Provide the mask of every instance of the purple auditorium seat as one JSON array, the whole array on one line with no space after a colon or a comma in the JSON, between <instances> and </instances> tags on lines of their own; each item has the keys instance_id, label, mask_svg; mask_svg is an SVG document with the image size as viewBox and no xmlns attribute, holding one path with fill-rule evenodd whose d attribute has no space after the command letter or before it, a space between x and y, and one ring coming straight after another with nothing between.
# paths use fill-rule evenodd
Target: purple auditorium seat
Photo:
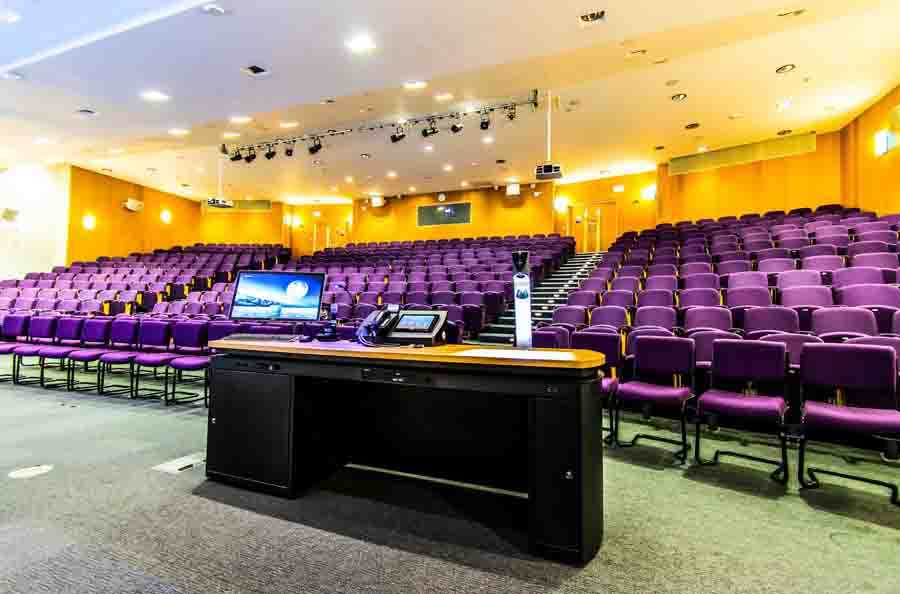
<instances>
[{"instance_id":1,"label":"purple auditorium seat","mask_svg":"<svg viewBox=\"0 0 900 594\"><path fill-rule=\"evenodd\" d=\"M694 255L682 256L682 260L683 264L702 263L712 265L712 257L707 254L698 254Z\"/></svg>"},{"instance_id":2,"label":"purple auditorium seat","mask_svg":"<svg viewBox=\"0 0 900 594\"><path fill-rule=\"evenodd\" d=\"M56 340L54 345L41 348L38 354L42 367L47 360L59 362L63 364L73 352L81 349L82 341L82 333L86 319L77 317L63 317L58 320L56 331ZM57 387L63 385L71 391L73 378L71 371L63 381L58 380L51 382L44 380L42 372L42 387Z\"/></svg>"},{"instance_id":3,"label":"purple auditorium seat","mask_svg":"<svg viewBox=\"0 0 900 594\"><path fill-rule=\"evenodd\" d=\"M139 334L140 324L139 320L132 318L116 318L112 323L109 333L109 343L111 348L105 351L97 358L98 364L98 380L97 389L99 394L120 395L125 394L132 395L134 387L134 359L140 354L136 350L139 345ZM128 365L128 371L129 383L128 387L115 385L110 391L106 384L107 376L115 372L116 367L122 365ZM72 353L72 358L78 353Z\"/></svg>"},{"instance_id":4,"label":"purple auditorium seat","mask_svg":"<svg viewBox=\"0 0 900 594\"><path fill-rule=\"evenodd\" d=\"M824 245L820 244L818 245L813 245L802 248L798 250L798 255L801 261L809 258L821 256L836 256L838 252L837 248L832 245Z\"/></svg>"},{"instance_id":5,"label":"purple auditorium seat","mask_svg":"<svg viewBox=\"0 0 900 594\"><path fill-rule=\"evenodd\" d=\"M480 333L486 321L485 312L485 301L484 294L478 291L466 291L459 293L459 304L463 307L464 319L464 329L471 335L476 335Z\"/></svg>"},{"instance_id":6,"label":"purple auditorium seat","mask_svg":"<svg viewBox=\"0 0 900 594\"><path fill-rule=\"evenodd\" d=\"M533 333L533 348L570 349L570 333L567 328L558 326L548 326L537 329Z\"/></svg>"},{"instance_id":7,"label":"purple auditorium seat","mask_svg":"<svg viewBox=\"0 0 900 594\"><path fill-rule=\"evenodd\" d=\"M588 290L582 290L570 293L567 299L567 305L572 305L585 307L590 309L597 306L599 302L599 296L597 292Z\"/></svg>"},{"instance_id":8,"label":"purple auditorium seat","mask_svg":"<svg viewBox=\"0 0 900 594\"><path fill-rule=\"evenodd\" d=\"M850 285L867 284L884 284L884 276L880 268L856 266L855 267L838 269L832 272L832 286L836 289L841 289Z\"/></svg>"},{"instance_id":9,"label":"purple auditorium seat","mask_svg":"<svg viewBox=\"0 0 900 594\"><path fill-rule=\"evenodd\" d=\"M900 308L900 288L892 285L876 284L856 284L841 289L838 294L840 304L849 307L861 307L870 310L875 316L878 323L879 332L884 333L891 332L893 316Z\"/></svg>"},{"instance_id":10,"label":"purple auditorium seat","mask_svg":"<svg viewBox=\"0 0 900 594\"><path fill-rule=\"evenodd\" d=\"M579 330L587 326L589 321L589 311L587 307L573 306L562 306L553 311L552 322L553 325L566 325L571 326L570 331L574 331Z\"/></svg>"},{"instance_id":11,"label":"purple auditorium seat","mask_svg":"<svg viewBox=\"0 0 900 594\"><path fill-rule=\"evenodd\" d=\"M800 322L798 313L793 309L786 307L773 306L748 309L744 315L744 328L746 340L757 340L769 334L778 333L796 333L800 331Z\"/></svg>"},{"instance_id":12,"label":"purple auditorium seat","mask_svg":"<svg viewBox=\"0 0 900 594\"><path fill-rule=\"evenodd\" d=\"M783 272L777 274L776 287L780 290L802 286L817 286L822 285L822 281L821 274L813 270L791 270Z\"/></svg>"},{"instance_id":13,"label":"purple auditorium seat","mask_svg":"<svg viewBox=\"0 0 900 594\"><path fill-rule=\"evenodd\" d=\"M612 432L612 403L618 388L618 378L621 366L621 341L617 332L607 333L582 331L571 334L571 348L587 350L603 353L605 357L605 362L602 369L604 376L598 385L600 397L604 400L603 404L610 410L610 420L609 431Z\"/></svg>"},{"instance_id":14,"label":"purple auditorium seat","mask_svg":"<svg viewBox=\"0 0 900 594\"><path fill-rule=\"evenodd\" d=\"M711 368L713 357L713 345L716 340L726 339L729 340L741 340L741 336L735 333L721 330L702 330L691 334L690 337L695 342L695 366L698 371L705 373ZM703 378L704 386L708 383L707 378ZM698 392L701 391L698 384ZM698 375L698 380L701 379Z\"/></svg>"},{"instance_id":15,"label":"purple auditorium seat","mask_svg":"<svg viewBox=\"0 0 900 594\"><path fill-rule=\"evenodd\" d=\"M682 265L679 270L680 277L685 277L697 274L713 273L713 268L711 264L703 262L696 262Z\"/></svg>"},{"instance_id":16,"label":"purple auditorium seat","mask_svg":"<svg viewBox=\"0 0 900 594\"><path fill-rule=\"evenodd\" d=\"M833 307L814 310L812 317L812 332L826 342L839 343L854 338L878 335L878 327L875 314L867 309L855 307Z\"/></svg>"},{"instance_id":17,"label":"purple auditorium seat","mask_svg":"<svg viewBox=\"0 0 900 594\"><path fill-rule=\"evenodd\" d=\"M689 450L686 425L687 402L692 398L692 382L694 367L694 342L689 339L665 336L640 336L635 340L634 361L634 380L620 384L613 408L614 414L612 437L614 444L621 446L633 446L641 439L671 443L681 446L675 457L684 465ZM625 444L620 439L620 416L622 407L636 407L642 410L645 417L655 415L679 418L681 425L681 441L650 435L638 434Z\"/></svg>"},{"instance_id":18,"label":"purple auditorium seat","mask_svg":"<svg viewBox=\"0 0 900 594\"><path fill-rule=\"evenodd\" d=\"M691 288L680 291L678 295L679 307L683 310L692 307L699 307L703 306L710 307L722 305L721 293L715 288Z\"/></svg>"},{"instance_id":19,"label":"purple auditorium seat","mask_svg":"<svg viewBox=\"0 0 900 594\"><path fill-rule=\"evenodd\" d=\"M677 323L677 315L674 308L665 306L645 306L637 308L634 320L634 328L654 327L666 329L670 331L674 329ZM590 323L594 324L593 317Z\"/></svg>"},{"instance_id":20,"label":"purple auditorium seat","mask_svg":"<svg viewBox=\"0 0 900 594\"><path fill-rule=\"evenodd\" d=\"M712 273L698 273L682 277L682 282L684 289L688 290L693 289L713 289L718 290L722 284L719 275Z\"/></svg>"},{"instance_id":21,"label":"purple auditorium seat","mask_svg":"<svg viewBox=\"0 0 900 594\"><path fill-rule=\"evenodd\" d=\"M801 353L805 345L810 344L821 344L824 342L819 338L810 334L788 333L777 333L775 334L768 334L758 340L765 342L776 342L784 344L787 350L789 364L792 371L798 371L800 366Z\"/></svg>"},{"instance_id":22,"label":"purple auditorium seat","mask_svg":"<svg viewBox=\"0 0 900 594\"><path fill-rule=\"evenodd\" d=\"M732 261L721 262L716 268L718 275L723 276L743 272L747 272L751 270L751 263L747 260L730 260Z\"/></svg>"},{"instance_id":23,"label":"purple auditorium seat","mask_svg":"<svg viewBox=\"0 0 900 594\"><path fill-rule=\"evenodd\" d=\"M635 265L628 265L620 268L617 272L617 277L621 277L636 278L641 279L644 275L644 267Z\"/></svg>"},{"instance_id":24,"label":"purple auditorium seat","mask_svg":"<svg viewBox=\"0 0 900 594\"><path fill-rule=\"evenodd\" d=\"M734 327L731 310L721 307L713 307L699 306L686 309L684 316L684 330L688 336L692 336L694 332L715 330L728 331L732 331Z\"/></svg>"},{"instance_id":25,"label":"purple auditorium seat","mask_svg":"<svg viewBox=\"0 0 900 594\"><path fill-rule=\"evenodd\" d=\"M775 274L790 271L794 271L796 268L796 264L794 260L789 258L778 258L774 259L762 260L758 262L757 269L759 272L769 274Z\"/></svg>"},{"instance_id":26,"label":"purple auditorium seat","mask_svg":"<svg viewBox=\"0 0 900 594\"><path fill-rule=\"evenodd\" d=\"M767 287L742 287L738 288L729 289L725 291L725 304L732 312L736 328L743 328L743 322L745 313L748 309L756 307L764 307L772 305L771 295Z\"/></svg>"},{"instance_id":27,"label":"purple auditorium seat","mask_svg":"<svg viewBox=\"0 0 900 594\"><path fill-rule=\"evenodd\" d=\"M898 239L897 232L889 230L878 230L864 233L859 235L856 243L851 244L848 249L848 255L852 256L863 253L874 253L891 251L896 248Z\"/></svg>"},{"instance_id":28,"label":"purple auditorium seat","mask_svg":"<svg viewBox=\"0 0 900 594\"><path fill-rule=\"evenodd\" d=\"M456 292L460 293L468 291L478 291L480 286L479 282L472 280L466 280L462 281L456 281Z\"/></svg>"},{"instance_id":29,"label":"purple auditorium seat","mask_svg":"<svg viewBox=\"0 0 900 594\"><path fill-rule=\"evenodd\" d=\"M893 505L900 505L900 490L897 485L876 479L818 468L805 466L806 449L808 441L847 444L868 449L881 450L883 457L895 459L897 455L897 438L900 434L900 415L897 397L897 359L895 351L891 347L850 344L806 345L801 355L801 379L803 388L802 433L798 454L798 469L801 485L806 489L820 487L817 475L827 475L859 481L883 487L889 490Z\"/></svg>"},{"instance_id":30,"label":"purple auditorium seat","mask_svg":"<svg viewBox=\"0 0 900 594\"><path fill-rule=\"evenodd\" d=\"M429 294L423 291L412 291L406 294L406 300L407 306L412 306L416 305L429 306L431 305L430 296Z\"/></svg>"},{"instance_id":31,"label":"purple auditorium seat","mask_svg":"<svg viewBox=\"0 0 900 594\"><path fill-rule=\"evenodd\" d=\"M67 366L68 390L82 391L84 386L89 386L93 390L97 389L99 385L97 380L92 384L82 384L75 381L76 364L81 364L86 372L90 363L98 361L101 356L106 353L110 338L112 320L101 318L74 318L83 321L81 333L81 342L78 349L69 353Z\"/></svg>"},{"instance_id":32,"label":"purple auditorium seat","mask_svg":"<svg viewBox=\"0 0 900 594\"><path fill-rule=\"evenodd\" d=\"M168 365L173 370L171 391L166 390L165 399L165 405L187 403L203 399L204 406L208 406L208 387L210 359L208 345L210 324L204 321L181 321L176 324L172 332L172 339L175 351L178 357L170 361ZM178 392L178 381L185 381L184 373L202 371L203 375L199 378L190 378L186 381L193 383L202 383L203 387L202 396L192 393Z\"/></svg>"},{"instance_id":33,"label":"purple auditorium seat","mask_svg":"<svg viewBox=\"0 0 900 594\"><path fill-rule=\"evenodd\" d=\"M612 281L611 288L614 291L628 291L634 293L641 289L641 279L634 277L617 277Z\"/></svg>"},{"instance_id":34,"label":"purple auditorium seat","mask_svg":"<svg viewBox=\"0 0 900 594\"><path fill-rule=\"evenodd\" d=\"M764 272L752 271L750 272L742 272L729 275L727 281L729 289L736 289L746 287L759 287L768 288L768 275Z\"/></svg>"},{"instance_id":35,"label":"purple auditorium seat","mask_svg":"<svg viewBox=\"0 0 900 594\"><path fill-rule=\"evenodd\" d=\"M790 249L780 247L778 248L773 248L761 250L756 253L759 264L768 260L778 260L791 259Z\"/></svg>"},{"instance_id":36,"label":"purple auditorium seat","mask_svg":"<svg viewBox=\"0 0 900 594\"><path fill-rule=\"evenodd\" d=\"M608 290L608 283L605 279L597 278L592 277L584 280L581 285L582 290L586 290L593 291L598 293L602 293Z\"/></svg>"},{"instance_id":37,"label":"purple auditorium seat","mask_svg":"<svg viewBox=\"0 0 900 594\"><path fill-rule=\"evenodd\" d=\"M365 291L359 295L359 299L358 303L363 303L378 306L381 298L381 292L377 291Z\"/></svg>"},{"instance_id":38,"label":"purple auditorium seat","mask_svg":"<svg viewBox=\"0 0 900 594\"><path fill-rule=\"evenodd\" d=\"M628 308L634 308L635 304L635 296L634 292L617 290L613 290L606 293L602 296L601 304L605 306L608 305L613 305Z\"/></svg>"},{"instance_id":39,"label":"purple auditorium seat","mask_svg":"<svg viewBox=\"0 0 900 594\"><path fill-rule=\"evenodd\" d=\"M455 283L452 281L448 281L432 281L431 288L432 294L436 292L455 292Z\"/></svg>"},{"instance_id":40,"label":"purple auditorium seat","mask_svg":"<svg viewBox=\"0 0 900 594\"><path fill-rule=\"evenodd\" d=\"M655 276L647 278L645 282L645 289L650 290L664 290L674 292L678 290L678 280L676 276L672 275L673 276Z\"/></svg>"},{"instance_id":41,"label":"purple auditorium seat","mask_svg":"<svg viewBox=\"0 0 900 594\"><path fill-rule=\"evenodd\" d=\"M52 345L56 337L56 330L59 318L55 316L32 316L27 330L27 344L21 344L12 350L12 383L25 385L39 383L43 386L45 382L44 362L40 355L40 350L44 347ZM22 379L22 363L31 358L38 358L38 365L40 369L40 378Z\"/></svg>"},{"instance_id":42,"label":"purple auditorium seat","mask_svg":"<svg viewBox=\"0 0 900 594\"><path fill-rule=\"evenodd\" d=\"M884 220L878 220L880 221L875 221L857 224L851 228L851 232L855 233L858 236L865 233L875 231L891 231L891 222Z\"/></svg>"},{"instance_id":43,"label":"purple auditorium seat","mask_svg":"<svg viewBox=\"0 0 900 594\"><path fill-rule=\"evenodd\" d=\"M772 479L786 485L788 477L787 443L784 424L787 407L784 396L787 385L786 362L786 348L784 344L741 340L716 340L713 345L713 361L711 369L711 388L703 393L697 400L697 408L694 457L698 464L718 464L719 459L725 455L775 465L777 469L770 475ZM703 424L716 428L723 426L778 434L781 446L781 461L775 461L736 452L717 450L711 461L703 461L701 454L701 428Z\"/></svg>"},{"instance_id":44,"label":"purple auditorium seat","mask_svg":"<svg viewBox=\"0 0 900 594\"><path fill-rule=\"evenodd\" d=\"M819 286L797 286L784 289L780 291L780 304L785 307L793 308L799 315L801 331L812 331L812 319L813 313L821 308L833 307L834 303L831 287Z\"/></svg>"},{"instance_id":45,"label":"purple auditorium seat","mask_svg":"<svg viewBox=\"0 0 900 594\"><path fill-rule=\"evenodd\" d=\"M617 333L628 327L630 323L628 310L626 308L617 306L600 306L593 309L590 316L590 327L586 328L585 331L598 330L612 331Z\"/></svg>"},{"instance_id":46,"label":"purple auditorium seat","mask_svg":"<svg viewBox=\"0 0 900 594\"><path fill-rule=\"evenodd\" d=\"M792 252L799 252L810 247L818 247L816 246L810 246L810 240L805 237L786 237L778 241L777 244L779 248L787 249Z\"/></svg>"},{"instance_id":47,"label":"purple auditorium seat","mask_svg":"<svg viewBox=\"0 0 900 594\"><path fill-rule=\"evenodd\" d=\"M648 278L655 277L675 277L677 274L677 267L671 264L656 264L648 267L647 274Z\"/></svg>"},{"instance_id":48,"label":"purple auditorium seat","mask_svg":"<svg viewBox=\"0 0 900 594\"><path fill-rule=\"evenodd\" d=\"M675 306L674 292L666 290L645 290L638 294L636 306L639 308L650 306L658 306L671 308Z\"/></svg>"},{"instance_id":49,"label":"purple auditorium seat","mask_svg":"<svg viewBox=\"0 0 900 594\"><path fill-rule=\"evenodd\" d=\"M443 305L458 304L458 296L455 292L447 290L437 290L432 292L431 297L431 303L435 305Z\"/></svg>"}]
</instances>

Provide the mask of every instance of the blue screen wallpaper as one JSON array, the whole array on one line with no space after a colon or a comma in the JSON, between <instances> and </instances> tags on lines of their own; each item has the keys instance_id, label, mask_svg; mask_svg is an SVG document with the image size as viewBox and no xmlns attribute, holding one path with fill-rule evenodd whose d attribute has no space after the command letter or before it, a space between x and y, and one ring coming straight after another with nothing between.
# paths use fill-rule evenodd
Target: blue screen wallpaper
<instances>
[{"instance_id":1,"label":"blue screen wallpaper","mask_svg":"<svg viewBox=\"0 0 900 594\"><path fill-rule=\"evenodd\" d=\"M233 303L231 315L232 319L299 320L315 320L319 318L321 297L324 284L324 275L299 273L264 273L242 272L239 281Z\"/></svg>"}]
</instances>

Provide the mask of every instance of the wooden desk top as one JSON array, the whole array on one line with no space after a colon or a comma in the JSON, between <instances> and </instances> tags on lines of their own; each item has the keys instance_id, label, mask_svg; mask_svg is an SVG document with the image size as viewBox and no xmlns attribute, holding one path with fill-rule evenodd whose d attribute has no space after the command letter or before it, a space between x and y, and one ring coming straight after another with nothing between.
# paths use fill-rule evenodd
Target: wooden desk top
<instances>
[{"instance_id":1,"label":"wooden desk top","mask_svg":"<svg viewBox=\"0 0 900 594\"><path fill-rule=\"evenodd\" d=\"M533 367L563 369L588 369L601 367L606 361L602 353L586 350L536 349L528 350L482 345L448 345L426 348L416 348L396 346L368 347L350 341L300 343L265 341L232 341L227 339L210 342L209 346L216 350L265 353L302 357L306 355L313 356L328 356L347 359L415 361L419 362L506 367Z\"/></svg>"}]
</instances>

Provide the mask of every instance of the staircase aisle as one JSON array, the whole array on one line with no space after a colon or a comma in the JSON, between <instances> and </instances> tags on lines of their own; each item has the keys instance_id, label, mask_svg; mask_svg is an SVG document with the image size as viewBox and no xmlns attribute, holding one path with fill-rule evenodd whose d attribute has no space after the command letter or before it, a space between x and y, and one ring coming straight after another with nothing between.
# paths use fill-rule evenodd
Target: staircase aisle
<instances>
[{"instance_id":1,"label":"staircase aisle","mask_svg":"<svg viewBox=\"0 0 900 594\"><path fill-rule=\"evenodd\" d=\"M567 261L562 267L532 289L532 314L533 324L552 321L552 312L558 307L566 304L569 293L578 289L582 280L588 277L602 263L603 252L577 254ZM510 303L507 309L495 323L487 325L477 338L478 343L513 344L515 322L514 304Z\"/></svg>"}]
</instances>

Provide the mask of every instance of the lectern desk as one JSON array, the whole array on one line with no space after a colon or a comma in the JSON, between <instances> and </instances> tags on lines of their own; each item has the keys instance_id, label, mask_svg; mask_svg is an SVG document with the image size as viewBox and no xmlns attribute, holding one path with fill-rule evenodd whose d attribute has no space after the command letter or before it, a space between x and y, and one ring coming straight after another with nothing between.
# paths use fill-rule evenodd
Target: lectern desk
<instances>
[{"instance_id":1,"label":"lectern desk","mask_svg":"<svg viewBox=\"0 0 900 594\"><path fill-rule=\"evenodd\" d=\"M597 391L603 354L577 350L518 350L455 344L427 349L400 347L368 348L354 343L296 343L223 340L210 343L221 354L213 359L208 436L207 477L293 498L347 464L475 486L529 501L529 543L534 554L585 564L596 554L602 539L602 457L601 406Z\"/></svg>"}]
</instances>

